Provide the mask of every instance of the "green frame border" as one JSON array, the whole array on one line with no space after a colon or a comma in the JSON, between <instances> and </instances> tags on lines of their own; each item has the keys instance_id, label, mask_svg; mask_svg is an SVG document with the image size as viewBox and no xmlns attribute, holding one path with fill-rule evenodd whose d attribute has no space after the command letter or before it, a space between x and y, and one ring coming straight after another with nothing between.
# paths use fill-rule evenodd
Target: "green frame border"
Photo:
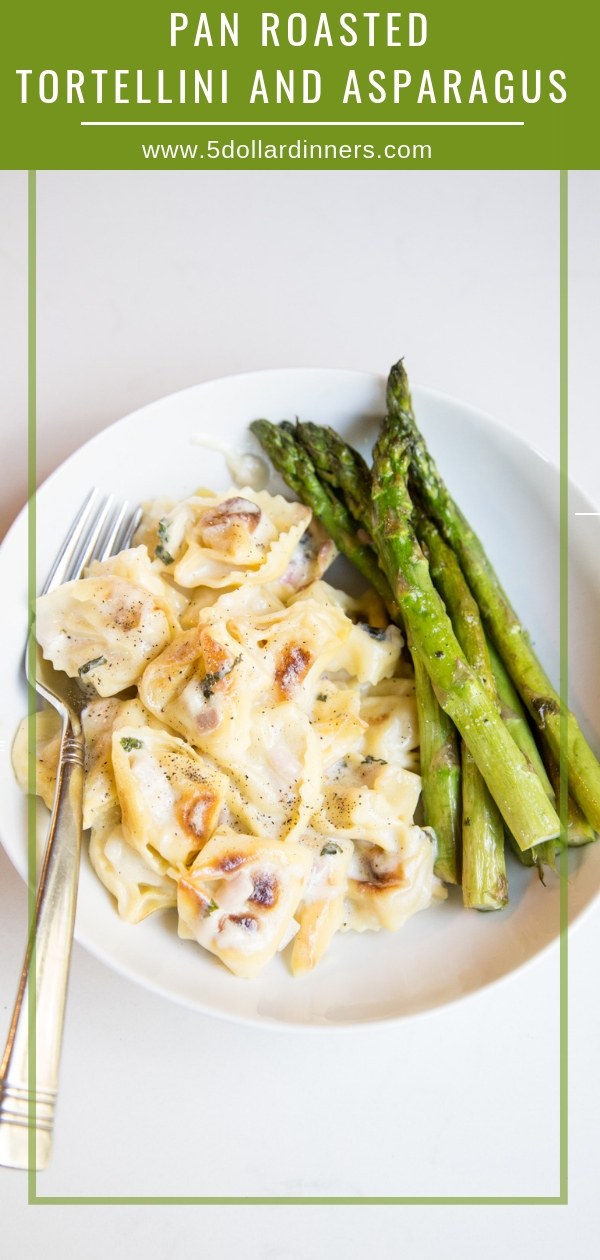
<instances>
[{"instance_id":1,"label":"green frame border","mask_svg":"<svg viewBox=\"0 0 600 1260\"><path fill-rule=\"evenodd\" d=\"M560 1187L558 1196L478 1197L407 1196L389 1197L240 1197L38 1196L35 1163L36 1002L35 985L35 938L32 932L33 983L29 985L29 1078L30 1104L28 1205L151 1205L156 1206L295 1205L500 1206L563 1206L568 1204L568 855L564 849L560 859L560 943L559 990L560 1036L559 1101ZM567 786L568 620L568 171L560 170L560 454L559 475L560 497L560 692L562 707L560 770L562 808L561 827L566 832ZM36 170L28 171L28 590L30 609L34 606L36 587ZM35 689L29 686L29 775L31 780L28 815L28 924L30 932L35 918L36 877L36 820L34 788L35 782Z\"/></svg>"}]
</instances>

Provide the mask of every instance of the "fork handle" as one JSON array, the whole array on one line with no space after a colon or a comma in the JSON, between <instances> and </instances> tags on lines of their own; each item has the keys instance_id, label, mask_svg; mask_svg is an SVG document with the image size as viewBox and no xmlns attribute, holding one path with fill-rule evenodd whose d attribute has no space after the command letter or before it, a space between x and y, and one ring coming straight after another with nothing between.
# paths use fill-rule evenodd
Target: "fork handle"
<instances>
[{"instance_id":1,"label":"fork handle","mask_svg":"<svg viewBox=\"0 0 600 1260\"><path fill-rule=\"evenodd\" d=\"M0 1071L0 1164L21 1169L46 1167L50 1157L67 984L75 916L82 830L83 773L84 748L81 730L68 719L62 740L56 793L36 902L34 949L30 936L5 1054ZM35 1024L29 1042L29 1004L35 1002ZM30 1129L35 1129L35 1163L30 1158ZM30 1064L30 1047L34 1060Z\"/></svg>"}]
</instances>

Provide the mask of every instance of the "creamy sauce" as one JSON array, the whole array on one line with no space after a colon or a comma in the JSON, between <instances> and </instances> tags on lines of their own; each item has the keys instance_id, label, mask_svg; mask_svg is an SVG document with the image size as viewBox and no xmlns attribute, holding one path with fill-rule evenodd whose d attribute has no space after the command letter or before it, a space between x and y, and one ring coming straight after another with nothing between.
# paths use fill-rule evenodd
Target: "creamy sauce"
<instances>
[{"instance_id":1,"label":"creamy sauce","mask_svg":"<svg viewBox=\"0 0 600 1260\"><path fill-rule=\"evenodd\" d=\"M235 485L240 488L247 486L256 492L263 490L267 485L269 478L269 469L266 461L256 454L237 450L230 444L208 434L194 434L190 440L192 444L221 453L224 457L227 468Z\"/></svg>"},{"instance_id":2,"label":"creamy sauce","mask_svg":"<svg viewBox=\"0 0 600 1260\"><path fill-rule=\"evenodd\" d=\"M241 913L246 903L252 896L254 889L253 881L249 872L244 868L228 880L223 880L215 896L219 909L231 913Z\"/></svg>"},{"instance_id":3,"label":"creamy sauce","mask_svg":"<svg viewBox=\"0 0 600 1260\"><path fill-rule=\"evenodd\" d=\"M142 791L145 805L154 822L166 826L171 822L172 812L176 797L169 785L167 778L159 761L153 754L144 750L141 754L137 752L131 759L131 770Z\"/></svg>"}]
</instances>

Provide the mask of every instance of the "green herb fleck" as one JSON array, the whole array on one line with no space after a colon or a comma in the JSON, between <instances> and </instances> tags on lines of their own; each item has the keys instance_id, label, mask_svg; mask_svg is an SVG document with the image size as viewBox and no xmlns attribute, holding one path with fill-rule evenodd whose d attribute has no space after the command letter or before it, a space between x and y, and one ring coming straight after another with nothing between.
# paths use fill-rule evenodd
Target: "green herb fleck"
<instances>
[{"instance_id":1,"label":"green herb fleck","mask_svg":"<svg viewBox=\"0 0 600 1260\"><path fill-rule=\"evenodd\" d=\"M155 550L154 555L166 565L174 564L174 559L165 545L169 542L168 535L168 523L165 517L158 522L158 534L159 542Z\"/></svg>"},{"instance_id":2,"label":"green herb fleck","mask_svg":"<svg viewBox=\"0 0 600 1260\"><path fill-rule=\"evenodd\" d=\"M211 901L204 904L203 911L203 917L209 917L211 913L212 913L219 908L217 904L212 898Z\"/></svg>"},{"instance_id":3,"label":"green herb fleck","mask_svg":"<svg viewBox=\"0 0 600 1260\"><path fill-rule=\"evenodd\" d=\"M333 842L327 842L323 847L321 851L321 856L329 855L333 855L343 852L340 846Z\"/></svg>"},{"instance_id":4,"label":"green herb fleck","mask_svg":"<svg viewBox=\"0 0 600 1260\"><path fill-rule=\"evenodd\" d=\"M83 664L78 671L80 677L84 677L86 675L93 669L102 665L106 664L106 658L102 656L91 660Z\"/></svg>"},{"instance_id":5,"label":"green herb fleck","mask_svg":"<svg viewBox=\"0 0 600 1260\"><path fill-rule=\"evenodd\" d=\"M316 700L322 702L326 702L328 698L327 694L323 693L321 693L317 695Z\"/></svg>"},{"instance_id":6,"label":"green herb fleck","mask_svg":"<svg viewBox=\"0 0 600 1260\"><path fill-rule=\"evenodd\" d=\"M205 699L208 700L212 695L215 687L217 683L229 675L232 671L241 661L242 655L237 656L229 667L221 671L206 674L200 683L201 689Z\"/></svg>"},{"instance_id":7,"label":"green herb fleck","mask_svg":"<svg viewBox=\"0 0 600 1260\"><path fill-rule=\"evenodd\" d=\"M143 743L140 739L133 737L123 737L120 742L125 751L128 752L136 749L140 749L144 747Z\"/></svg>"},{"instance_id":8,"label":"green herb fleck","mask_svg":"<svg viewBox=\"0 0 600 1260\"><path fill-rule=\"evenodd\" d=\"M376 763L384 765L388 764L386 760L380 758L376 758L371 755L367 755L363 760L363 764L372 764Z\"/></svg>"},{"instance_id":9,"label":"green herb fleck","mask_svg":"<svg viewBox=\"0 0 600 1260\"><path fill-rule=\"evenodd\" d=\"M160 544L155 548L154 557L161 560L163 564L168 565L174 563L174 559L166 549Z\"/></svg>"}]
</instances>

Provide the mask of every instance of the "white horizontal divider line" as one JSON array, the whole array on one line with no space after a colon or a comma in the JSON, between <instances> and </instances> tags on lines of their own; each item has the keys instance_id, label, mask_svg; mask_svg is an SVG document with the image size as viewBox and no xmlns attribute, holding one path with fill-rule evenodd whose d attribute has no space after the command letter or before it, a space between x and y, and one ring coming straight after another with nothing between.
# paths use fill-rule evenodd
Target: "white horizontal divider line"
<instances>
[{"instance_id":1,"label":"white horizontal divider line","mask_svg":"<svg viewBox=\"0 0 600 1260\"><path fill-rule=\"evenodd\" d=\"M91 121L81 120L81 125L93 127L161 126L200 127L293 127L297 128L312 127L397 127L401 126L436 127L485 127L524 126L524 121L409 121L405 120L383 121L284 121L199 121L163 120L111 120Z\"/></svg>"},{"instance_id":2,"label":"white horizontal divider line","mask_svg":"<svg viewBox=\"0 0 600 1260\"><path fill-rule=\"evenodd\" d=\"M600 512L575 512L574 515L577 516L600 516Z\"/></svg>"}]
</instances>

